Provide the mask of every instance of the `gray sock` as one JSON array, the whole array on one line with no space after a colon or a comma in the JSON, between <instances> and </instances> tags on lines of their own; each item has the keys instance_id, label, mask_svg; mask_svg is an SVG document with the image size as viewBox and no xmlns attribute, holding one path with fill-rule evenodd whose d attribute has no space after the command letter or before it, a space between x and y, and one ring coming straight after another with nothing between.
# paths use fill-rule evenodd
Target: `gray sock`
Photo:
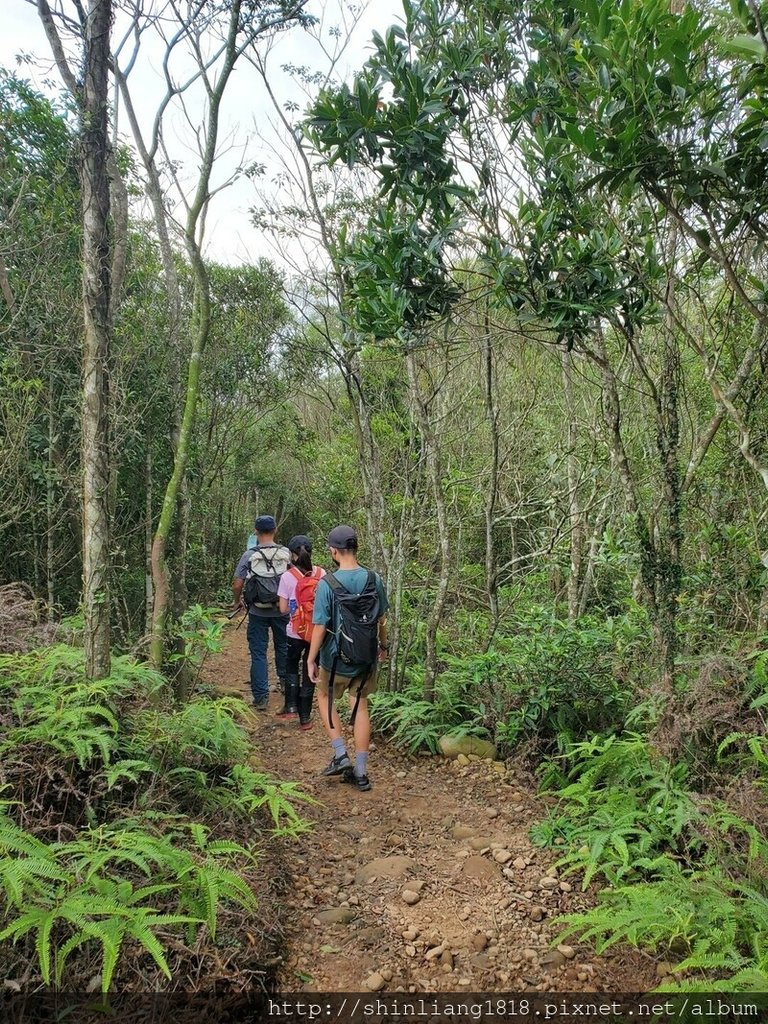
<instances>
[{"instance_id":1,"label":"gray sock","mask_svg":"<svg viewBox=\"0 0 768 1024\"><path fill-rule=\"evenodd\" d=\"M356 776L360 777L366 775L367 766L369 754L366 750L365 752L357 752L355 759L355 767L354 772Z\"/></svg>"},{"instance_id":2,"label":"gray sock","mask_svg":"<svg viewBox=\"0 0 768 1024\"><path fill-rule=\"evenodd\" d=\"M332 740L332 745L334 753L334 757L339 758L347 754L346 746L344 740L340 738Z\"/></svg>"}]
</instances>

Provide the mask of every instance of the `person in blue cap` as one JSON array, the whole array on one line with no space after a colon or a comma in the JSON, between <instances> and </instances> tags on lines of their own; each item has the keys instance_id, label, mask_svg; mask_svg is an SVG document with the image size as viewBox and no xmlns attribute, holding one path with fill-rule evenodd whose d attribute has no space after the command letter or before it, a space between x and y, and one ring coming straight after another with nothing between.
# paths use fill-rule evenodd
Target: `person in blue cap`
<instances>
[{"instance_id":1,"label":"person in blue cap","mask_svg":"<svg viewBox=\"0 0 768 1024\"><path fill-rule=\"evenodd\" d=\"M280 611L278 592L280 580L291 563L291 555L287 548L275 542L276 522L272 515L260 515L255 521L256 545L248 548L241 557L234 572L233 587L234 609L247 608L249 614L247 636L251 659L250 683L254 706L257 710L265 711L268 705L269 691L267 664L267 654L270 631L273 639L275 665L281 688L285 692L286 666L286 631L289 617Z\"/></svg>"}]
</instances>

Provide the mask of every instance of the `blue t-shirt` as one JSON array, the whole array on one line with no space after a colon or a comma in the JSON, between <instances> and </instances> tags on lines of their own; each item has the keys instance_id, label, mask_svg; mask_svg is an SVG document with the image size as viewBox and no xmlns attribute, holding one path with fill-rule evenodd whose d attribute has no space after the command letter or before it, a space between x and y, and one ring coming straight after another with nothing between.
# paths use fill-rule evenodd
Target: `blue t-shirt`
<instances>
[{"instance_id":1,"label":"blue t-shirt","mask_svg":"<svg viewBox=\"0 0 768 1024\"><path fill-rule=\"evenodd\" d=\"M319 655L320 666L330 672L337 649L335 632L338 624L332 621L333 593L327 581L323 578L317 586L313 611L313 624L326 626L328 631ZM360 594L364 589L368 576L368 569L361 567L354 569L339 569L334 571L334 575L342 586L351 593ZM337 674L352 678L368 670L369 665L348 665L339 660L337 664ZM388 602L382 581L378 574L374 573L376 587L380 603L380 614L383 618L388 609Z\"/></svg>"}]
</instances>

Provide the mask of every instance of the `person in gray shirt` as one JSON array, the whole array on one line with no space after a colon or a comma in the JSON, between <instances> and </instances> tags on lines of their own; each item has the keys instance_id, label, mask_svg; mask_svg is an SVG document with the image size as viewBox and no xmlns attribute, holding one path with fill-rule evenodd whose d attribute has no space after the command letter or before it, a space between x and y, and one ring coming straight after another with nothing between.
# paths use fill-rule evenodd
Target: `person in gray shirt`
<instances>
[{"instance_id":1,"label":"person in gray shirt","mask_svg":"<svg viewBox=\"0 0 768 1024\"><path fill-rule=\"evenodd\" d=\"M247 636L251 659L250 682L254 706L259 710L267 710L269 691L267 667L267 652L270 632L272 633L276 671L283 692L285 688L286 666L286 632L288 616L280 612L277 590L280 577L291 561L290 551L275 542L276 521L271 515L261 515L255 520L256 545L243 553L234 572L233 587L234 609L248 609L248 625ZM256 557L261 592L251 601L246 600L249 588L245 583L254 576L254 557Z\"/></svg>"}]
</instances>

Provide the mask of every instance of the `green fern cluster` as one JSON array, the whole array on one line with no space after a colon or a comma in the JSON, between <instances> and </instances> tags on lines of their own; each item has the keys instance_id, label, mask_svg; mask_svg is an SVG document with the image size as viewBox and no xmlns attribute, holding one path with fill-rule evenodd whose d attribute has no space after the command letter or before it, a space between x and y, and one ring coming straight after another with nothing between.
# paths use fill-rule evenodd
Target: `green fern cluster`
<instances>
[{"instance_id":1,"label":"green fern cluster","mask_svg":"<svg viewBox=\"0 0 768 1024\"><path fill-rule=\"evenodd\" d=\"M0 941L32 938L43 982L60 984L68 958L76 949L93 944L101 945L102 990L108 992L125 939L139 942L169 979L171 974L160 932L184 925L187 943L192 943L199 928L204 924L215 939L220 908L227 905L253 911L257 900L247 883L230 865L252 862L254 852L230 841L211 841L209 831L201 825L169 821L163 834L148 832L146 822L125 821L119 826L106 826L84 831L76 841L46 844L22 830L4 812L0 813L0 883L6 896L8 924L0 933ZM138 886L124 875L128 872L152 881ZM155 906L159 896L164 907L172 906L170 913Z\"/></svg>"},{"instance_id":2,"label":"green fern cluster","mask_svg":"<svg viewBox=\"0 0 768 1024\"><path fill-rule=\"evenodd\" d=\"M0 655L0 693L6 700L4 737L0 745L0 759L27 760L32 747L64 762L72 761L83 769L98 761L108 766L118 748L118 706L124 711L126 702L147 699L164 684L158 674L126 657L114 658L112 674L108 678L96 681L84 679L84 651L62 645L23 655Z\"/></svg>"},{"instance_id":3,"label":"green fern cluster","mask_svg":"<svg viewBox=\"0 0 768 1024\"><path fill-rule=\"evenodd\" d=\"M567 760L570 764L566 785L556 793L562 805L557 812L562 837L567 840L568 850L558 863L566 872L583 871L583 888L587 888L594 877L601 874L611 885L630 877L652 873L683 848L691 851L700 843L691 827L702 817L685 785L686 771L684 764L673 765L655 753L644 738L637 734L600 737L572 745ZM546 830L539 827L532 831L533 840L543 845L548 841Z\"/></svg>"},{"instance_id":4,"label":"green fern cluster","mask_svg":"<svg viewBox=\"0 0 768 1024\"><path fill-rule=\"evenodd\" d=\"M257 904L250 883L257 857L250 841L270 834L295 835L309 827L296 808L311 799L295 784L283 783L247 764L251 744L240 720L246 708L234 698L200 699L176 706L165 682L153 672L127 658L114 659L111 677L94 683L85 679L83 651L63 646L43 651L0 657L0 783L6 799L0 802L0 892L6 896L0 911L0 944L14 942L25 960L35 959L44 984L61 985L73 959L100 949L102 988L107 992L119 967L141 948L170 979L169 948L177 955L217 940L223 914L233 910L253 912ZM233 841L230 835L244 832L242 822L248 823L249 846ZM202 814L218 821L216 838L199 819ZM44 785L51 778L63 785Z\"/></svg>"},{"instance_id":5,"label":"green fern cluster","mask_svg":"<svg viewBox=\"0 0 768 1024\"><path fill-rule=\"evenodd\" d=\"M379 691L371 697L371 718L376 729L389 735L394 743L412 753L424 748L436 754L440 737L445 734L488 736L488 731L482 724L484 710L481 704L472 702L472 681L447 673L438 678L434 702L423 700L422 680L414 677L404 691L394 692Z\"/></svg>"},{"instance_id":6,"label":"green fern cluster","mask_svg":"<svg viewBox=\"0 0 768 1024\"><path fill-rule=\"evenodd\" d=\"M670 860L659 869L658 880L606 890L600 893L598 905L585 913L568 916L558 940L578 934L582 941L593 941L600 954L615 943L626 942L653 952L682 955L674 970L689 977L675 980L666 987L696 991L706 990L727 992L768 990L768 901L764 893L734 882L712 867L702 871L688 871Z\"/></svg>"},{"instance_id":7,"label":"green fern cluster","mask_svg":"<svg viewBox=\"0 0 768 1024\"><path fill-rule=\"evenodd\" d=\"M542 845L565 844L563 857L556 863L566 872L582 871L584 888L599 874L613 886L600 893L598 905L588 912L566 918L560 940L576 933L585 941L594 941L599 952L620 941L681 958L675 970L707 978L705 987L726 991L763 988L768 980L768 842L758 829L729 810L722 802L695 797L687 788L687 766L669 763L639 734L629 733L597 738L573 745L565 760L566 773L556 791L560 802L549 818L532 829L532 839ZM702 980L684 983L693 989L702 987Z\"/></svg>"}]
</instances>

